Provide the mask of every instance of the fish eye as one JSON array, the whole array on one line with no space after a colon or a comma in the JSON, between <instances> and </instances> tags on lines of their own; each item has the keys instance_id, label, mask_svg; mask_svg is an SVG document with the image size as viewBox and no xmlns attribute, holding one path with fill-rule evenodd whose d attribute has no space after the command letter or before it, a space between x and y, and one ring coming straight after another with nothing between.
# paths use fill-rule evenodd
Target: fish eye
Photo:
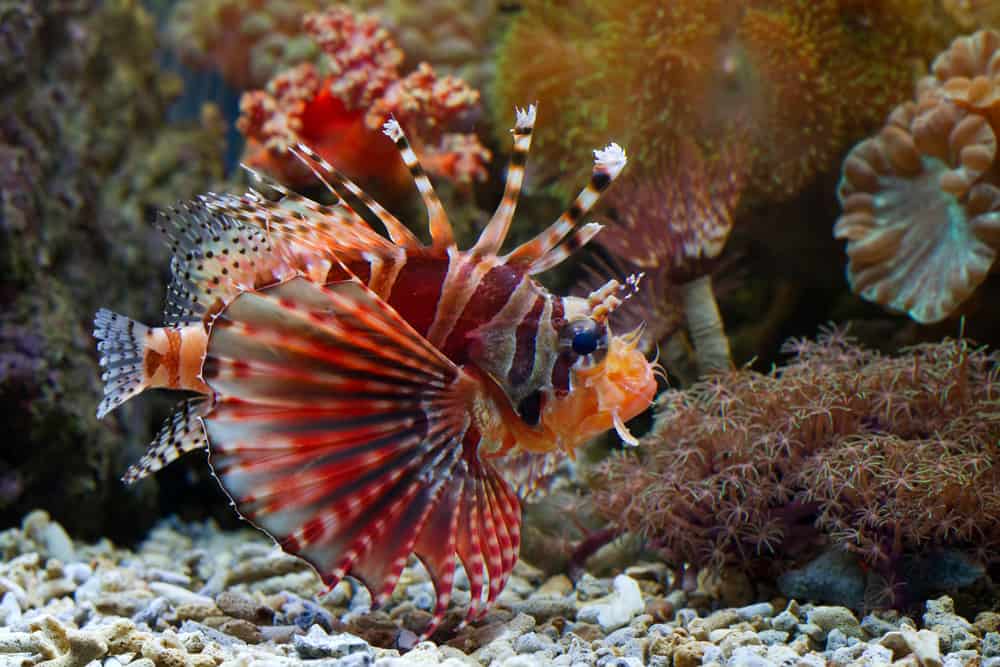
<instances>
[{"instance_id":1,"label":"fish eye","mask_svg":"<svg viewBox=\"0 0 1000 667\"><path fill-rule=\"evenodd\" d=\"M581 356L589 355L595 352L599 347L603 334L603 332L596 322L590 319L585 319L574 322L570 325L571 339L571 346L574 353Z\"/></svg>"}]
</instances>

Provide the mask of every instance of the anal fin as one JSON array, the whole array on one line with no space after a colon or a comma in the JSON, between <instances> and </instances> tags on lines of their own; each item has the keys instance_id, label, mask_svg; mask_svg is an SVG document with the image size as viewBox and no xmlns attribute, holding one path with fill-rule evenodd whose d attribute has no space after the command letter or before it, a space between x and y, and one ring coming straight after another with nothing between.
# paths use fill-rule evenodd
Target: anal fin
<instances>
[{"instance_id":1,"label":"anal fin","mask_svg":"<svg viewBox=\"0 0 1000 667\"><path fill-rule=\"evenodd\" d=\"M130 485L156 472L186 453L200 449L206 449L207 445L202 419L212 406L210 400L204 397L199 397L180 402L172 415L163 425L153 440L148 450L139 461L128 468L121 481Z\"/></svg>"}]
</instances>

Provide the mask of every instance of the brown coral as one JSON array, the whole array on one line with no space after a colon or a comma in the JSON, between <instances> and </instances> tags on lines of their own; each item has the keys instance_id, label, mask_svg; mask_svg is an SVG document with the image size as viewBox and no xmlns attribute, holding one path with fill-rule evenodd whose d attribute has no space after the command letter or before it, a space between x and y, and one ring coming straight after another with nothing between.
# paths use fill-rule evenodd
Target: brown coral
<instances>
[{"instance_id":1,"label":"brown coral","mask_svg":"<svg viewBox=\"0 0 1000 667\"><path fill-rule=\"evenodd\" d=\"M933 63L933 78L922 82L923 88L929 92L939 86L943 95L963 108L983 116L989 120L995 132L1000 132L1000 33L991 29L956 39L947 50L938 56Z\"/></svg>"},{"instance_id":2,"label":"brown coral","mask_svg":"<svg viewBox=\"0 0 1000 667\"><path fill-rule=\"evenodd\" d=\"M733 141L746 127L752 192L770 198L791 196L829 164L850 138L878 121L891 105L904 99L912 85L915 58L930 56L940 45L938 36L925 27L926 3L916 0L887 0L883 2L770 0L603 3L592 0L555 4L536 1L524 2L524 12L516 18L501 48L496 100L499 113L521 99L540 99L572 128L561 136L541 131L536 142L553 172L581 159L581 147L613 137L629 147L636 158L630 170L645 171L676 158L677 141L691 136L710 151Z\"/></svg>"},{"instance_id":3,"label":"brown coral","mask_svg":"<svg viewBox=\"0 0 1000 667\"><path fill-rule=\"evenodd\" d=\"M1000 357L961 340L920 346L890 358L857 347L841 332L831 330L815 341L794 340L785 348L795 356L786 367L765 374L744 370L711 378L683 392L671 390L661 395L654 431L643 441L639 456L619 456L602 465L598 505L615 525L643 534L662 549L669 564L736 568L772 576L830 546L848 551L889 580L904 557L947 546L996 564L1000 538L1000 463L996 446L1000 433L996 404L1000 396Z\"/></svg>"},{"instance_id":4,"label":"brown coral","mask_svg":"<svg viewBox=\"0 0 1000 667\"><path fill-rule=\"evenodd\" d=\"M438 77L430 66L423 63L405 77L399 71L404 55L374 16L354 13L342 6L305 17L304 27L326 55L331 73L327 76L313 63L305 63L277 75L268 85L267 90L246 92L241 100L241 117L236 125L248 140L244 160L248 165L266 170L293 186L311 183L311 173L287 152L288 147L302 141L352 178L379 180L390 187L407 183L407 173L392 144L382 136L381 125L392 115L406 125L427 171L463 184L483 179L490 154L473 134L447 132L478 106L479 93L454 76Z\"/></svg>"}]
</instances>

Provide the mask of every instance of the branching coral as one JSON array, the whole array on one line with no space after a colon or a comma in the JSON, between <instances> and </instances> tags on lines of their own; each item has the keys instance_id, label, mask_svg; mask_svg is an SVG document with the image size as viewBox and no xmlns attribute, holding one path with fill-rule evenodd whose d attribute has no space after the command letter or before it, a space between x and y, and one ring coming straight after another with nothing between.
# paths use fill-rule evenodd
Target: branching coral
<instances>
[{"instance_id":1,"label":"branching coral","mask_svg":"<svg viewBox=\"0 0 1000 667\"><path fill-rule=\"evenodd\" d=\"M327 56L329 75L313 63L303 63L274 77L265 91L253 91L243 95L238 129L247 137L246 163L275 173L290 184L310 183L308 171L286 151L288 147L302 140L336 166L355 178L379 176L380 180L405 182L405 168L393 147L378 130L391 114L408 127L425 168L430 172L461 183L484 178L490 154L473 134L449 133L446 128L460 120L478 105L478 92L452 76L438 77L429 65L423 64L404 77L400 73L403 54L374 16L354 13L341 6L305 17L304 28Z\"/></svg>"},{"instance_id":2,"label":"branching coral","mask_svg":"<svg viewBox=\"0 0 1000 667\"><path fill-rule=\"evenodd\" d=\"M890 359L857 347L841 332L831 330L815 341L793 340L785 348L795 356L786 367L766 374L743 370L710 378L683 392L671 390L661 395L655 426L637 455L618 456L602 465L598 505L618 526L641 533L663 550L668 564L718 568L732 566L762 575L776 575L789 565L832 545L853 554L891 582L903 558L946 546L996 560L1000 551L1000 412L1000 357L961 340L918 346Z\"/></svg>"},{"instance_id":3,"label":"branching coral","mask_svg":"<svg viewBox=\"0 0 1000 667\"><path fill-rule=\"evenodd\" d=\"M311 39L301 33L301 22L306 13L321 9L324 3L319 0L183 0L174 6L167 27L167 39L186 64L199 69L216 68L231 86L238 89L261 87L280 70L295 63L314 59L320 54Z\"/></svg>"},{"instance_id":4,"label":"branching coral","mask_svg":"<svg viewBox=\"0 0 1000 667\"><path fill-rule=\"evenodd\" d=\"M933 74L920 82L917 101L904 103L893 111L883 131L857 145L846 158L838 194L844 210L834 229L835 237L848 240L848 278L854 290L867 299L906 313L919 322L937 322L949 316L969 297L990 271L1000 247L1000 166L997 162L997 134L1000 130L1000 33L986 31L958 39L934 61Z\"/></svg>"}]
</instances>

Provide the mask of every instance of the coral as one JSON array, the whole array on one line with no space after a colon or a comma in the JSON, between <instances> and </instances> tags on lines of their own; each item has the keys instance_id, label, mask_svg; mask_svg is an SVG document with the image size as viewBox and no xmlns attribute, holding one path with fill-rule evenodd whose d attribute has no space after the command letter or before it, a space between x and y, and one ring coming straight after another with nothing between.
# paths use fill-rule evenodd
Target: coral
<instances>
[{"instance_id":1,"label":"coral","mask_svg":"<svg viewBox=\"0 0 1000 667\"><path fill-rule=\"evenodd\" d=\"M676 299L674 306L660 305L661 314L682 311L697 352L698 366L702 372L727 368L731 365L729 348L711 283L711 274L732 230L734 213L746 180L744 153L740 144L725 149L711 165L692 140L679 140L677 165L656 175L627 175L609 196L606 215L612 222L597 239L610 254L650 274L653 290ZM661 316L655 328L661 329L665 323ZM676 286L668 293L666 285Z\"/></svg>"},{"instance_id":2,"label":"coral","mask_svg":"<svg viewBox=\"0 0 1000 667\"><path fill-rule=\"evenodd\" d=\"M958 550L995 569L1000 536L1000 462L996 448L999 436L1000 356L958 339L923 345L889 358L858 347L841 331L831 330L815 340L790 340L785 349L794 356L786 366L766 374L745 370L717 375L683 391L669 390L661 395L654 428L641 444L640 455L622 455L605 462L599 472L597 505L616 526L641 533L662 550L668 565L740 569L757 576L775 576L831 547L853 554L863 566L893 585L894 596L882 604L905 604L906 583L898 576L909 559L943 549Z\"/></svg>"},{"instance_id":3,"label":"coral","mask_svg":"<svg viewBox=\"0 0 1000 667\"><path fill-rule=\"evenodd\" d=\"M142 446L149 436L145 413L138 410L109 425L96 421L94 397L100 372L91 351L90 320L98 302L109 300L148 314L160 282L149 240L154 232L143 221L151 205L195 194L194 183L221 171L221 155L208 156L209 148L221 146L220 127L167 126L165 110L178 91L178 78L163 74L155 65L155 27L151 18L131 0L53 3L5 3L0 35L0 57L5 85L0 88L0 267L5 279L0 296L0 416L9 434L0 446L0 468L3 472L0 516L9 524L31 507L44 507L79 534L130 534L151 518L155 489L127 496L113 481L132 447ZM157 148L161 130L169 133L180 152L178 137L193 132L200 150L183 152L172 165L157 165L165 153ZM159 171L183 161L184 170ZM149 192L137 192L153 182L159 187Z\"/></svg>"},{"instance_id":4,"label":"coral","mask_svg":"<svg viewBox=\"0 0 1000 667\"><path fill-rule=\"evenodd\" d=\"M301 32L301 21L307 13L321 9L324 3L319 0L182 0L175 4L168 21L166 38L185 64L196 69L217 69L228 84L238 89L260 88L278 72L293 64L317 59L320 54L314 42Z\"/></svg>"},{"instance_id":5,"label":"coral","mask_svg":"<svg viewBox=\"0 0 1000 667\"><path fill-rule=\"evenodd\" d=\"M968 30L983 27L1000 27L1000 6L992 0L942 0L942 6L963 29Z\"/></svg>"},{"instance_id":6,"label":"coral","mask_svg":"<svg viewBox=\"0 0 1000 667\"><path fill-rule=\"evenodd\" d=\"M488 83L494 73L492 37L499 19L500 2L496 0L432 0L416 3L405 0L355 0L351 4L359 9L377 14L399 43L411 62L428 62L440 71L458 76L478 88Z\"/></svg>"},{"instance_id":7,"label":"coral","mask_svg":"<svg viewBox=\"0 0 1000 667\"><path fill-rule=\"evenodd\" d=\"M861 297L905 313L920 323L938 322L953 314L986 278L1000 248L1000 167L996 160L1000 121L1000 32L985 31L957 39L933 63L933 75L922 79L917 89L917 101L901 104L889 116L886 126L875 136L856 145L845 159L838 195L844 211L834 228L835 237L847 240L849 283Z\"/></svg>"},{"instance_id":8,"label":"coral","mask_svg":"<svg viewBox=\"0 0 1000 667\"><path fill-rule=\"evenodd\" d=\"M986 120L946 102L927 100L923 108L910 102L895 109L886 127L876 136L857 145L846 159L838 193L844 210L834 229L835 237L847 240L848 276L852 288L864 298L906 313L921 323L944 320L984 280L1000 248L1000 188L979 179L993 165L997 148L997 139Z\"/></svg>"},{"instance_id":9,"label":"coral","mask_svg":"<svg viewBox=\"0 0 1000 667\"><path fill-rule=\"evenodd\" d=\"M277 75L264 91L253 91L243 95L238 127L248 140L244 162L275 174L288 183L305 186L313 180L307 169L287 152L288 146L303 142L350 176L361 180L378 176L380 181L401 185L406 182L406 171L391 142L386 141L379 128L391 114L411 128L411 138L429 172L463 184L484 179L490 154L473 134L449 133L447 128L461 122L478 104L478 92L452 76L438 77L425 62L404 77L399 70L404 55L374 16L354 13L344 7L338 7L306 17L303 26L326 55L331 73L327 75L317 66L307 62Z\"/></svg>"},{"instance_id":10,"label":"coral","mask_svg":"<svg viewBox=\"0 0 1000 667\"><path fill-rule=\"evenodd\" d=\"M940 47L947 24L928 29L925 1L889 0L885 2L766 0L615 4L584 0L572 3L549 3L538 0L524 3L525 9L514 21L501 48L495 102L500 113L520 99L542 99L545 110L566 120L556 132L542 130L535 139L550 172L563 176L568 165L576 164L584 147L614 137L633 152L633 172L646 173L676 159L678 140L693 136L710 154L735 140L745 141L751 166L750 183L754 195L772 198L792 195L830 164L850 139L878 121L891 106L906 97L912 85L914 58L928 57Z\"/></svg>"}]
</instances>

